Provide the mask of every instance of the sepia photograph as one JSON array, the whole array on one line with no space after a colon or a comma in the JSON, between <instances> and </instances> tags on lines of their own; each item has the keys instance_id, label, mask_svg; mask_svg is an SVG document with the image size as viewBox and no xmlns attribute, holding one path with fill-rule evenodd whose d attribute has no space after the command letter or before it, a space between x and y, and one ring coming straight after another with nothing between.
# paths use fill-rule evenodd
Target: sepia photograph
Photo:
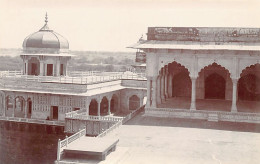
<instances>
[{"instance_id":1,"label":"sepia photograph","mask_svg":"<svg viewBox=\"0 0 260 164\"><path fill-rule=\"evenodd\" d=\"M0 164L204 164L259 164L260 158L260 11L260 0L56 0L0 0Z\"/></svg>"}]
</instances>

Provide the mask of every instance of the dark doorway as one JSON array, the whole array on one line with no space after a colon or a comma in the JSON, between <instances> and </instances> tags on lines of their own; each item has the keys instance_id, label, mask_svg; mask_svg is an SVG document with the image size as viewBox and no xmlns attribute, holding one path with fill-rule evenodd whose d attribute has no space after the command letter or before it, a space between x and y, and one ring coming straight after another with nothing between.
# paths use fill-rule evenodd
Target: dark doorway
<instances>
[{"instance_id":1,"label":"dark doorway","mask_svg":"<svg viewBox=\"0 0 260 164\"><path fill-rule=\"evenodd\" d=\"M260 101L260 79L256 76L252 74L248 74L240 78L238 82L238 99L241 100L256 101Z\"/></svg>"},{"instance_id":2,"label":"dark doorway","mask_svg":"<svg viewBox=\"0 0 260 164\"><path fill-rule=\"evenodd\" d=\"M224 78L218 74L216 73L214 73L210 75L205 79L205 98L208 99L225 99L225 92L226 82Z\"/></svg>"},{"instance_id":3,"label":"dark doorway","mask_svg":"<svg viewBox=\"0 0 260 164\"><path fill-rule=\"evenodd\" d=\"M60 67L60 75L63 76L64 75L63 64L61 64Z\"/></svg>"},{"instance_id":4,"label":"dark doorway","mask_svg":"<svg viewBox=\"0 0 260 164\"><path fill-rule=\"evenodd\" d=\"M32 101L29 101L28 104L28 114L30 114L31 116L32 112Z\"/></svg>"},{"instance_id":5,"label":"dark doorway","mask_svg":"<svg viewBox=\"0 0 260 164\"><path fill-rule=\"evenodd\" d=\"M129 110L135 110L140 107L140 98L138 96L134 95L130 97L129 100Z\"/></svg>"},{"instance_id":6,"label":"dark doorway","mask_svg":"<svg viewBox=\"0 0 260 164\"><path fill-rule=\"evenodd\" d=\"M182 71L184 72L181 72L174 76L172 82L172 97L191 97L191 81L189 75L189 73L185 71L186 72Z\"/></svg>"},{"instance_id":7,"label":"dark doorway","mask_svg":"<svg viewBox=\"0 0 260 164\"><path fill-rule=\"evenodd\" d=\"M89 115L97 116L98 112L98 104L96 100L94 99L92 99L89 106Z\"/></svg>"},{"instance_id":8,"label":"dark doorway","mask_svg":"<svg viewBox=\"0 0 260 164\"><path fill-rule=\"evenodd\" d=\"M47 64L47 76L53 76L53 64Z\"/></svg>"},{"instance_id":9,"label":"dark doorway","mask_svg":"<svg viewBox=\"0 0 260 164\"><path fill-rule=\"evenodd\" d=\"M37 64L35 63L31 63L31 75L33 75L37 76L38 75L37 72Z\"/></svg>"},{"instance_id":10,"label":"dark doorway","mask_svg":"<svg viewBox=\"0 0 260 164\"><path fill-rule=\"evenodd\" d=\"M58 106L53 106L51 107L52 109L52 119L56 119L57 121L58 117Z\"/></svg>"}]
</instances>

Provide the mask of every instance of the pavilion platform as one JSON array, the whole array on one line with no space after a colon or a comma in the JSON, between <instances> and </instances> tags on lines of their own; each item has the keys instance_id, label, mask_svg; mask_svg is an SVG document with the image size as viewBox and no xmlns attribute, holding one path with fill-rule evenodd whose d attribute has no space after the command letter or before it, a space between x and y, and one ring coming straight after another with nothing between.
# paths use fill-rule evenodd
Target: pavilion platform
<instances>
[{"instance_id":1,"label":"pavilion platform","mask_svg":"<svg viewBox=\"0 0 260 164\"><path fill-rule=\"evenodd\" d=\"M158 105L156 108L147 106L145 109L145 116L162 117L187 118L190 119L201 119L205 120L218 122L219 121L239 122L256 123L260 123L260 102L252 101L237 101L237 111L231 111L231 106L232 102L228 100L216 100L210 99L196 100L196 110L190 110L190 98L170 98Z\"/></svg>"},{"instance_id":2,"label":"pavilion platform","mask_svg":"<svg viewBox=\"0 0 260 164\"><path fill-rule=\"evenodd\" d=\"M58 163L63 163L63 161L70 162L75 162L75 160L80 163L84 163L92 159L93 160L97 160L101 161L105 160L107 155L116 150L116 146L119 141L119 139L114 137L105 137L101 138L97 137L83 137L73 142L67 146L64 150L62 160Z\"/></svg>"},{"instance_id":3,"label":"pavilion platform","mask_svg":"<svg viewBox=\"0 0 260 164\"><path fill-rule=\"evenodd\" d=\"M216 111L221 111L230 112L231 110L232 101L230 100L210 99L197 99L196 102L196 110ZM169 98L165 101L158 105L158 108L165 108L184 109L190 109L191 99L189 98L177 97L173 97L175 98ZM237 103L237 110L238 112L255 113L260 113L260 102L258 101L245 101L239 100Z\"/></svg>"}]
</instances>

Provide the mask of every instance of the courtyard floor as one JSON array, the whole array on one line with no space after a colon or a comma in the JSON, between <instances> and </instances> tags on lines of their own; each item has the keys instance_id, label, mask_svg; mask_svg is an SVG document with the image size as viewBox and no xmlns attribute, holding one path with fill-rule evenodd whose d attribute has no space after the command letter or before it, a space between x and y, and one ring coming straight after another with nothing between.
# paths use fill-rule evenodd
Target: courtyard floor
<instances>
[{"instance_id":1,"label":"courtyard floor","mask_svg":"<svg viewBox=\"0 0 260 164\"><path fill-rule=\"evenodd\" d=\"M141 114L128 122L119 129L106 137L119 137L119 142L116 151L107 156L106 160L101 162L95 161L89 163L112 164L154 164L152 163L161 164L173 164L171 163L190 164L242 164L248 163L253 164L258 164L260 160L260 125L255 124L220 122L212 122L197 120L178 119L166 118L145 117Z\"/></svg>"}]
</instances>

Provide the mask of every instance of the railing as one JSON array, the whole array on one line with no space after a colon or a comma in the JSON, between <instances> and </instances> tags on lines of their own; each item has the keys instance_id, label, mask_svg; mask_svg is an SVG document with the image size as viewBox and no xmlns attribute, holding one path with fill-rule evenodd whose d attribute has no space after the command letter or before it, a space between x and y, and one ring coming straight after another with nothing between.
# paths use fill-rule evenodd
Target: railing
<instances>
[{"instance_id":1,"label":"railing","mask_svg":"<svg viewBox=\"0 0 260 164\"><path fill-rule=\"evenodd\" d=\"M0 116L0 120L12 121L16 122L31 123L42 124L49 125L53 125L64 126L65 124L65 122L63 121L58 121L44 120L34 119L26 118L12 117Z\"/></svg>"},{"instance_id":2,"label":"railing","mask_svg":"<svg viewBox=\"0 0 260 164\"><path fill-rule=\"evenodd\" d=\"M74 77L81 77L92 76L96 75L100 73L100 71L86 71L88 72L84 71L69 71L67 72L69 76Z\"/></svg>"},{"instance_id":3,"label":"railing","mask_svg":"<svg viewBox=\"0 0 260 164\"><path fill-rule=\"evenodd\" d=\"M16 70L14 71L0 71L0 77L4 77L13 76L20 76L24 73L22 71L18 71Z\"/></svg>"},{"instance_id":4,"label":"railing","mask_svg":"<svg viewBox=\"0 0 260 164\"><path fill-rule=\"evenodd\" d=\"M119 121L109 128L104 131L104 132L101 133L96 137L100 138L106 136L107 134L120 127L120 125L122 125L123 120L121 120Z\"/></svg>"},{"instance_id":5,"label":"railing","mask_svg":"<svg viewBox=\"0 0 260 164\"><path fill-rule=\"evenodd\" d=\"M83 129L78 132L74 134L69 137L65 136L67 137L63 140L58 139L60 140L58 140L57 155L57 159L59 162L62 153L63 153L64 148L66 145L66 147L71 143L76 140L81 138L81 137L86 135L86 128Z\"/></svg>"},{"instance_id":6,"label":"railing","mask_svg":"<svg viewBox=\"0 0 260 164\"><path fill-rule=\"evenodd\" d=\"M74 75L71 71L72 76L61 76L57 77L53 76L41 76L27 75L23 75L22 71L0 71L0 77L9 77L24 78L26 82L27 81L47 82L69 83L82 84L90 84L104 82L115 80L128 79L142 80L146 80L145 74L143 73L123 72L96 72L82 72L84 73L77 72L76 71Z\"/></svg>"},{"instance_id":7,"label":"railing","mask_svg":"<svg viewBox=\"0 0 260 164\"><path fill-rule=\"evenodd\" d=\"M77 113L77 111L72 111L74 112L70 112L65 114L65 118L75 119L82 120L87 120L102 121L107 121L116 122L121 121L124 119L119 117L103 116L95 116L87 115L87 113L86 112L82 113L78 114L80 113Z\"/></svg>"},{"instance_id":8,"label":"railing","mask_svg":"<svg viewBox=\"0 0 260 164\"><path fill-rule=\"evenodd\" d=\"M143 110L144 110L145 105L142 106L128 114L123 120L123 124L124 124L131 119L141 112Z\"/></svg>"}]
</instances>

